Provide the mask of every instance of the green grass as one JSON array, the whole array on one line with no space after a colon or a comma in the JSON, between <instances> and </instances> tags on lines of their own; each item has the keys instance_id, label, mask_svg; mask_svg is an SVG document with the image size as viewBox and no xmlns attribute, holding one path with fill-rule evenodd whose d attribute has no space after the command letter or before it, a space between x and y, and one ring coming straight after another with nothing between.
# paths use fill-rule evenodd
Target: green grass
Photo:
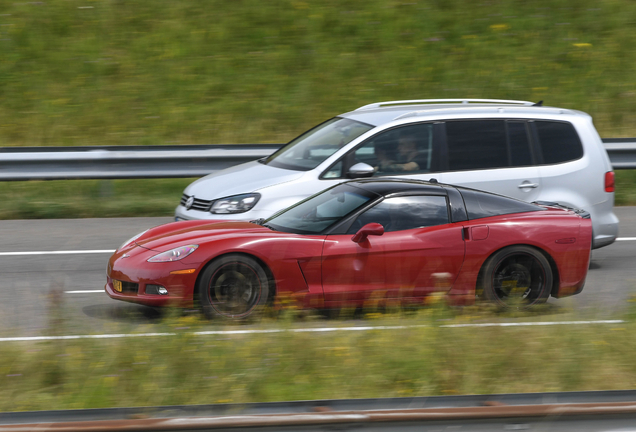
<instances>
[{"instance_id":1,"label":"green grass","mask_svg":"<svg viewBox=\"0 0 636 432\"><path fill-rule=\"evenodd\" d=\"M326 118L371 102L396 99L474 97L544 100L546 104L583 110L592 114L602 137L636 136L636 49L636 34L631 30L636 19L636 3L629 0L558 0L471 2L456 0L422 0L411 2L392 0L345 1L255 0L226 1L216 0L156 1L55 0L44 2L2 2L0 11L0 146L106 145L284 142Z\"/></svg>"},{"instance_id":2,"label":"green grass","mask_svg":"<svg viewBox=\"0 0 636 432\"><path fill-rule=\"evenodd\" d=\"M0 219L30 219L67 218L149 216L171 216L180 199L184 188L195 179L150 179L148 180L79 180L55 181L5 182L0 189Z\"/></svg>"},{"instance_id":3,"label":"green grass","mask_svg":"<svg viewBox=\"0 0 636 432\"><path fill-rule=\"evenodd\" d=\"M182 404L241 403L293 400L567 391L630 389L636 386L635 341L636 321L615 325L573 325L522 327L442 328L439 324L447 324L501 320L500 314L473 308L450 312L434 307L407 314L399 313L368 314L366 325L403 325L416 327L388 330L317 333L275 333L195 336L192 331L237 328L203 322L193 316L185 317L171 316L163 320L163 330L177 335L163 337L103 340L67 340L32 343L3 343L0 359L0 411L146 406ZM257 329L306 327L319 324L307 318L303 320L282 318L277 321L266 320L249 326ZM333 319L322 324L332 327L349 326L352 322ZM542 316L526 313L525 320L542 320ZM58 322L58 331L64 331L65 324Z\"/></svg>"},{"instance_id":4,"label":"green grass","mask_svg":"<svg viewBox=\"0 0 636 432\"><path fill-rule=\"evenodd\" d=\"M185 187L195 179L149 179L147 180L78 180L54 181L4 182L0 188L0 219L35 219L60 218L172 216ZM622 170L616 172L616 188L615 201L616 205L636 205L636 171Z\"/></svg>"},{"instance_id":5,"label":"green grass","mask_svg":"<svg viewBox=\"0 0 636 432\"><path fill-rule=\"evenodd\" d=\"M620 206L629 205L636 205L636 171L632 170L621 170L616 172L615 185L616 185L615 200L615 204Z\"/></svg>"}]
</instances>

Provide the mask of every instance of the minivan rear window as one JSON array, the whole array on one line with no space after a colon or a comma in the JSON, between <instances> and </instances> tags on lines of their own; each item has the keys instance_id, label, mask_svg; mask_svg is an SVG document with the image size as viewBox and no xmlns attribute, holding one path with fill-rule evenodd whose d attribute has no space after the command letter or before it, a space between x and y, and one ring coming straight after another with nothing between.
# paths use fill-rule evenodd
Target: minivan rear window
<instances>
[{"instance_id":1,"label":"minivan rear window","mask_svg":"<svg viewBox=\"0 0 636 432\"><path fill-rule=\"evenodd\" d=\"M535 125L537 132L543 157L543 164L556 164L578 159L583 156L583 150L581 142L577 133L572 124L565 122L541 121L535 121Z\"/></svg>"}]
</instances>

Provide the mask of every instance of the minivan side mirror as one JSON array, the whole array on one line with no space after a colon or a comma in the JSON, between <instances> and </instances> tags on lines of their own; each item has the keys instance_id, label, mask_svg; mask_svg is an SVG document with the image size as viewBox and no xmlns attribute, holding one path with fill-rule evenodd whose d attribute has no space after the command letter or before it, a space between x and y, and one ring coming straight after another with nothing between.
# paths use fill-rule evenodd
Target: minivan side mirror
<instances>
[{"instance_id":1,"label":"minivan side mirror","mask_svg":"<svg viewBox=\"0 0 636 432\"><path fill-rule=\"evenodd\" d=\"M384 228L381 224L377 223L368 223L358 230L358 232L353 236L351 240L356 243L361 243L366 240L369 235L380 236L384 235Z\"/></svg>"},{"instance_id":2,"label":"minivan side mirror","mask_svg":"<svg viewBox=\"0 0 636 432\"><path fill-rule=\"evenodd\" d=\"M375 169L371 166L362 162L360 162L353 165L349 170L347 174L347 177L352 179L370 177L374 175Z\"/></svg>"}]
</instances>

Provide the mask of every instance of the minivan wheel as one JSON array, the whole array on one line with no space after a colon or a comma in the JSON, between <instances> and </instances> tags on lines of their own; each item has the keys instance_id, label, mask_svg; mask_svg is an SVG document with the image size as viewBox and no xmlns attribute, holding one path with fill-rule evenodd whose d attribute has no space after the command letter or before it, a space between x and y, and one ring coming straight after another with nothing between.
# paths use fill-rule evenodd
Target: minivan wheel
<instances>
[{"instance_id":1,"label":"minivan wheel","mask_svg":"<svg viewBox=\"0 0 636 432\"><path fill-rule=\"evenodd\" d=\"M221 257L209 264L203 272L198 284L199 297L204 314L209 318L220 317L232 319L241 319L252 315L257 309L268 301L269 293L269 283L266 273L260 264L252 258L246 256L233 254Z\"/></svg>"},{"instance_id":2,"label":"minivan wheel","mask_svg":"<svg viewBox=\"0 0 636 432\"><path fill-rule=\"evenodd\" d=\"M549 263L542 253L533 248L526 246L511 246L499 251L489 258L484 265L481 290L483 297L487 300L502 306L509 307L525 308L537 304L544 303L550 295L553 279L553 275Z\"/></svg>"}]
</instances>

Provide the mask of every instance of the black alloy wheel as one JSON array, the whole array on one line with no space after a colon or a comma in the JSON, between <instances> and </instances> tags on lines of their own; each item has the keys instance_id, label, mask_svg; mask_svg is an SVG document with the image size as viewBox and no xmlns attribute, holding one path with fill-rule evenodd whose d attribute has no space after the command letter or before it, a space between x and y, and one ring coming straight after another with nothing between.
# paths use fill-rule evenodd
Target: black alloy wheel
<instances>
[{"instance_id":1,"label":"black alloy wheel","mask_svg":"<svg viewBox=\"0 0 636 432\"><path fill-rule=\"evenodd\" d=\"M260 264L252 258L242 255L226 255L212 262L204 271L200 279L198 288L200 301L205 315L210 319L218 316L233 319L245 318L254 313L258 306L264 305L267 301L269 296L269 283L266 273Z\"/></svg>"},{"instance_id":2,"label":"black alloy wheel","mask_svg":"<svg viewBox=\"0 0 636 432\"><path fill-rule=\"evenodd\" d=\"M549 297L553 281L553 275L549 262L542 253L532 247L524 246L512 246L499 251L489 258L484 265L484 271L482 277L482 293L484 298L501 306L510 307L524 308L545 302Z\"/></svg>"}]
</instances>

